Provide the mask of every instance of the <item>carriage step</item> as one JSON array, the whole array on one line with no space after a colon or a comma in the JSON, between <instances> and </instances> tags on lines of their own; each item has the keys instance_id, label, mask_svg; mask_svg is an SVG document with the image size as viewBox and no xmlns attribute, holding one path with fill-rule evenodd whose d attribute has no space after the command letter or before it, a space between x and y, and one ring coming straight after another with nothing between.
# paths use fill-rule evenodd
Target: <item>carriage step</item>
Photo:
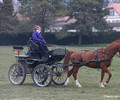
<instances>
[{"instance_id":1,"label":"carriage step","mask_svg":"<svg viewBox=\"0 0 120 100\"><path fill-rule=\"evenodd\" d=\"M16 58L29 58L31 56L27 55L15 55Z\"/></svg>"},{"instance_id":2,"label":"carriage step","mask_svg":"<svg viewBox=\"0 0 120 100\"><path fill-rule=\"evenodd\" d=\"M27 76L31 76L33 74L26 74Z\"/></svg>"}]
</instances>

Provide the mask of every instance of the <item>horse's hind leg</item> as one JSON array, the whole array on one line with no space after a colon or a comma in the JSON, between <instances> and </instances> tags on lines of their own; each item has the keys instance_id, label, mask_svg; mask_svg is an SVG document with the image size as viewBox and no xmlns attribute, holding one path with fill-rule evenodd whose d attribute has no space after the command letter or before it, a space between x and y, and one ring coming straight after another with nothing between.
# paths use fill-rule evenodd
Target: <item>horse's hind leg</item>
<instances>
[{"instance_id":1,"label":"horse's hind leg","mask_svg":"<svg viewBox=\"0 0 120 100\"><path fill-rule=\"evenodd\" d=\"M73 75L73 76L75 80L76 86L80 88L82 87L78 81L77 77L78 69L79 71L79 66L74 66Z\"/></svg>"},{"instance_id":2,"label":"horse's hind leg","mask_svg":"<svg viewBox=\"0 0 120 100\"><path fill-rule=\"evenodd\" d=\"M73 68L68 72L67 79L64 84L64 86L67 86L69 82L69 78L73 72L73 69L75 68Z\"/></svg>"},{"instance_id":3,"label":"horse's hind leg","mask_svg":"<svg viewBox=\"0 0 120 100\"><path fill-rule=\"evenodd\" d=\"M101 88L105 88L102 82L103 82L103 80L105 72L102 68L101 75L100 86Z\"/></svg>"}]
</instances>

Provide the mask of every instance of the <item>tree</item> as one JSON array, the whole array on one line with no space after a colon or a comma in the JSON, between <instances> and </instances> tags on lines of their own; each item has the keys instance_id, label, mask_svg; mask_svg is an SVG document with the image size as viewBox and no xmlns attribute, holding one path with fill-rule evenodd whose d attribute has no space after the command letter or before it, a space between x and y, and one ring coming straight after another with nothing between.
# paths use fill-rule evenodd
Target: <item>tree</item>
<instances>
[{"instance_id":1,"label":"tree","mask_svg":"<svg viewBox=\"0 0 120 100\"><path fill-rule=\"evenodd\" d=\"M50 25L55 22L56 17L63 16L67 13L66 5L64 4L64 0L21 0L21 13L25 15L24 16L28 17L29 19L30 17L30 24L33 25L37 24L41 26L42 28L42 33L44 33L45 29L45 28L49 28Z\"/></svg>"},{"instance_id":2,"label":"tree","mask_svg":"<svg viewBox=\"0 0 120 100\"><path fill-rule=\"evenodd\" d=\"M103 31L111 28L107 25L107 24L103 18L105 16L109 13L107 12L109 11L105 10L102 9L104 0L70 0L69 5L68 3L68 8L70 13L69 14L70 18L72 18L76 19L76 22L72 24L71 23L68 27L73 29L73 28L77 30L78 30L80 31L75 34L79 34L78 44L82 44L81 43L82 38L81 38L83 34L90 35L92 32L92 28L94 28L98 30L99 31Z\"/></svg>"},{"instance_id":3,"label":"tree","mask_svg":"<svg viewBox=\"0 0 120 100\"><path fill-rule=\"evenodd\" d=\"M15 18L12 16L13 12L13 9L12 0L3 0L3 3L0 4L0 13L1 11L0 16L0 31L3 32L12 33L10 32L15 32L15 27L17 22Z\"/></svg>"}]
</instances>

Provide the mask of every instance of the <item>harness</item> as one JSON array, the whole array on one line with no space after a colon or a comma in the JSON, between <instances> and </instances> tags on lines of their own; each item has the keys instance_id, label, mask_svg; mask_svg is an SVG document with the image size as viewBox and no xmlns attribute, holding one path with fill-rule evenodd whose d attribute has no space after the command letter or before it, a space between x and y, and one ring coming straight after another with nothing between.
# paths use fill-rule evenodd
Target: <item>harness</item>
<instances>
[{"instance_id":1,"label":"harness","mask_svg":"<svg viewBox=\"0 0 120 100\"><path fill-rule=\"evenodd\" d=\"M97 64L97 68L100 68L100 62L111 61L113 59L108 57L110 56L106 53L106 48L104 46L102 53L103 54L101 59L98 58L98 50L99 49L95 48L95 58L93 60L86 62L80 62L80 58L81 59L84 52L83 50L81 57L80 55L79 61L71 61L77 65L81 65L80 66L84 65L95 62ZM107 54L108 58L105 58L104 55ZM73 58L75 59L77 55Z\"/></svg>"},{"instance_id":2,"label":"harness","mask_svg":"<svg viewBox=\"0 0 120 100\"><path fill-rule=\"evenodd\" d=\"M102 58L100 60L98 57L98 49L96 47L95 52L95 56L94 60L97 64L97 68L100 68L100 62L111 61L113 59L111 58L107 57L109 58L104 58L105 52L106 52L106 48L104 47L102 52L103 54ZM107 56L108 56L108 55L107 54Z\"/></svg>"}]
</instances>

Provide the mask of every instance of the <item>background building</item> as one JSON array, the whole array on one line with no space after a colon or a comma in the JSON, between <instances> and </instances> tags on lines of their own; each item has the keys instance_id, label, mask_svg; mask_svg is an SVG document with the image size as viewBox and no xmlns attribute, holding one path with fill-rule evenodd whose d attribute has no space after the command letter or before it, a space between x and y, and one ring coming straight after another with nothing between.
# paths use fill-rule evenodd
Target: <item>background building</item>
<instances>
[{"instance_id":1,"label":"background building","mask_svg":"<svg viewBox=\"0 0 120 100\"><path fill-rule=\"evenodd\" d=\"M108 13L110 14L104 17L108 24L113 27L113 30L118 31L120 31L120 3L113 3L109 5L105 8L108 9L110 13Z\"/></svg>"},{"instance_id":2,"label":"background building","mask_svg":"<svg viewBox=\"0 0 120 100\"><path fill-rule=\"evenodd\" d=\"M120 0L104 0L103 8L104 6L104 8L113 3L120 3Z\"/></svg>"}]
</instances>

